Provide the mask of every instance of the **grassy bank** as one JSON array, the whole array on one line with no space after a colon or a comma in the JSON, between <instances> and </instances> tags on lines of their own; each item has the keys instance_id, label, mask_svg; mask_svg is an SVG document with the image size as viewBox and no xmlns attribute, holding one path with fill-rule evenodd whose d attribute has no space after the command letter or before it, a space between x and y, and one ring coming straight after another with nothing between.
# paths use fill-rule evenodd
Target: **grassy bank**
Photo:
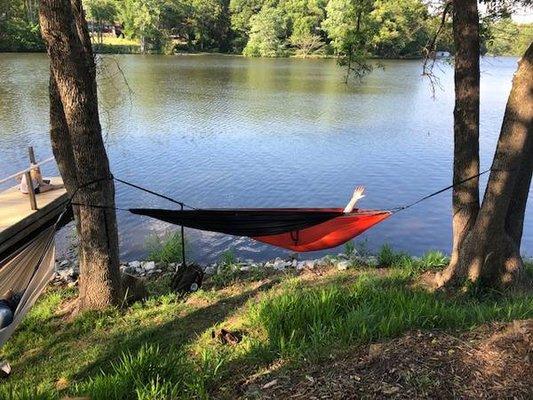
<instances>
[{"instance_id":1,"label":"grassy bank","mask_svg":"<svg viewBox=\"0 0 533 400\"><path fill-rule=\"evenodd\" d=\"M140 54L140 44L138 40L129 39L123 38L117 38L113 36L104 36L101 43L93 38L93 47L94 51L98 53L113 54Z\"/></svg>"},{"instance_id":2,"label":"grassy bank","mask_svg":"<svg viewBox=\"0 0 533 400\"><path fill-rule=\"evenodd\" d=\"M236 271L206 282L202 290L192 295L184 303L168 290L168 277L161 277L148 284L153 294L149 300L120 310L114 309L103 312L87 312L71 320L61 314L61 306L77 295L74 289L51 290L44 295L14 336L1 350L0 357L11 361L14 375L0 386L0 398L8 400L35 399L58 399L67 395L87 396L91 399L177 399L236 398L244 396L238 387L241 382L268 371L290 369L310 361L323 362L334 354L363 348L371 343L396 337L415 329L450 332L468 330L488 322L533 318L533 296L525 294L503 295L494 294L450 296L431 293L413 283L425 270L439 267L445 260L436 252L416 260L385 247L377 258L389 268L370 267L353 262L349 270L339 271L335 267L309 271ZM236 345L223 344L210 333L221 328L242 333L242 341Z\"/></svg>"}]
</instances>

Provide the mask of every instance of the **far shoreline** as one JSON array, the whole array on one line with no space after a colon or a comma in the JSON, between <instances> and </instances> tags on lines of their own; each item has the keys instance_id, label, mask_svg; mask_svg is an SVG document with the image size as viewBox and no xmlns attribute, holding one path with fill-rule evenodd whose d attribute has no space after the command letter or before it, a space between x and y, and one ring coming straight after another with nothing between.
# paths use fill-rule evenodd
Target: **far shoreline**
<instances>
[{"instance_id":1,"label":"far shoreline","mask_svg":"<svg viewBox=\"0 0 533 400\"><path fill-rule=\"evenodd\" d=\"M100 51L95 47L99 46L93 44L93 52L97 55L127 55L150 56L178 56L183 57L208 56L235 57L249 59L291 59L308 60L337 59L337 56L324 54L312 54L305 56L290 54L285 56L269 57L248 57L238 53L216 52L189 52L181 51L170 54L166 54L158 52L148 52L142 53L138 51L123 51L118 49L124 46L108 45L105 47L113 47L115 51ZM399 61L420 60L424 60L424 56L389 57L385 57L369 56L369 60ZM24 49L20 50L4 49L0 49L0 54L46 54L46 50ZM516 58L520 58L522 55L512 54L487 54L481 55L481 58L495 58L499 57ZM451 53L449 57L439 57L438 60L454 59L454 55Z\"/></svg>"}]
</instances>

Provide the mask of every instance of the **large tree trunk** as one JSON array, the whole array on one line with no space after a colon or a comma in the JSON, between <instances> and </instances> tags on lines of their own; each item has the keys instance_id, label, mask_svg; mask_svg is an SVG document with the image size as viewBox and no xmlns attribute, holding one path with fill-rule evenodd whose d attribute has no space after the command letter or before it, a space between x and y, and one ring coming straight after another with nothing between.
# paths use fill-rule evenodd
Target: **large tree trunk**
<instances>
[{"instance_id":1,"label":"large tree trunk","mask_svg":"<svg viewBox=\"0 0 533 400\"><path fill-rule=\"evenodd\" d=\"M118 240L114 202L114 186L110 176L109 164L102 137L98 111L95 65L86 24L80 0L40 0L40 25L50 59L51 69L50 94L51 106L51 136L53 149L68 192L75 195L74 202L109 207L104 209L84 206L74 207L80 243L79 255L80 267L80 308L85 309L97 309L120 303L121 293L118 254Z\"/></svg>"},{"instance_id":2,"label":"large tree trunk","mask_svg":"<svg viewBox=\"0 0 533 400\"><path fill-rule=\"evenodd\" d=\"M479 34L479 18L476 0L453 0L453 28L455 48L455 97L454 120L454 151L453 182L460 182L479 174L479 100L480 82L479 59L480 55ZM474 178L454 188L452 196L453 210L453 245L450 265L444 273L445 280L455 279L459 280L465 276L467 272L459 269L460 251L464 238L473 226L479 210L479 178Z\"/></svg>"},{"instance_id":3,"label":"large tree trunk","mask_svg":"<svg viewBox=\"0 0 533 400\"><path fill-rule=\"evenodd\" d=\"M458 262L458 268L466 272L469 280L473 282L481 281L486 286L503 288L520 283L523 270L523 264L520 254L520 247L524 216L532 174L533 146L533 42L519 63L507 104L502 126L489 180L482 205L473 227L464 240L460 250L461 257Z\"/></svg>"},{"instance_id":4,"label":"large tree trunk","mask_svg":"<svg viewBox=\"0 0 533 400\"><path fill-rule=\"evenodd\" d=\"M507 104L500 135L483 203L474 227L463 244L461 265L468 273L469 279L473 281L480 279L487 285L493 287L505 287L516 283L523 269L523 264L520 255L520 247L525 209L532 175L533 138L533 42L519 63Z\"/></svg>"}]
</instances>

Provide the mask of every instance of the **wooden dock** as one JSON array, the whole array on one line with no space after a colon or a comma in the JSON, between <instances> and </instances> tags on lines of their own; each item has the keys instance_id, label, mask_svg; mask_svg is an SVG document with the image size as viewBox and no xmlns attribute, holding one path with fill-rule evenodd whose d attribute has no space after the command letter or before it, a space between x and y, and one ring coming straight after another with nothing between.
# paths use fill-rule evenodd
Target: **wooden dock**
<instances>
[{"instance_id":1,"label":"wooden dock","mask_svg":"<svg viewBox=\"0 0 533 400\"><path fill-rule=\"evenodd\" d=\"M0 260L12 249L32 236L42 228L56 219L63 210L68 198L65 188L56 189L35 195L37 210L32 210L29 195L21 193L17 185L9 189L0 192ZM51 184L57 185L62 184L61 177L47 178L51 180Z\"/></svg>"}]
</instances>

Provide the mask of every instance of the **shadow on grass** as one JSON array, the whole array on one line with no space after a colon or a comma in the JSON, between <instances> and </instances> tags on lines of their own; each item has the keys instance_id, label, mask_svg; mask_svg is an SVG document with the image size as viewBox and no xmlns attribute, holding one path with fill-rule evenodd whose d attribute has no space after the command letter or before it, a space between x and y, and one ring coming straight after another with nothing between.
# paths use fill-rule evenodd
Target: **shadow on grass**
<instances>
[{"instance_id":1,"label":"shadow on grass","mask_svg":"<svg viewBox=\"0 0 533 400\"><path fill-rule=\"evenodd\" d=\"M106 338L109 345L103 353L97 359L75 375L75 379L81 379L96 373L109 370L112 361L116 360L119 355L126 352L135 353L148 343L159 346L163 349L169 349L177 351L186 345L192 340L212 326L222 321L233 312L245 304L249 299L254 297L261 292L266 291L273 287L276 283L271 281L262 284L258 287L235 296L230 297L194 311L183 317L179 317L160 325L119 334Z\"/></svg>"}]
</instances>

